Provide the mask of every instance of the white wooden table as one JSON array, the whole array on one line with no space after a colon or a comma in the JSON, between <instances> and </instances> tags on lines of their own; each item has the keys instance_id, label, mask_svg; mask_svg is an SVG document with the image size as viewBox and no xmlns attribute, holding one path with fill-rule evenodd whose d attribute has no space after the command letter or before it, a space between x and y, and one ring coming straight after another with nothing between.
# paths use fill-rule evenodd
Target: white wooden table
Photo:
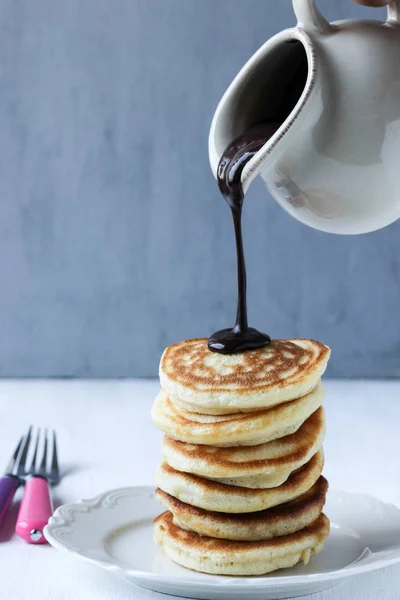
<instances>
[{"instance_id":1,"label":"white wooden table","mask_svg":"<svg viewBox=\"0 0 400 600\"><path fill-rule=\"evenodd\" d=\"M64 503L95 495L110 488L134 485L152 485L154 472L160 457L160 434L152 424L149 413L151 405L159 387L156 381L0 381L0 460L5 464L18 439L30 423L57 428L61 463L65 476L56 491L56 503ZM332 487L357 492L369 493L400 506L400 382L371 382L327 381L327 402L328 432L325 445L326 463L325 473ZM30 546L13 534L13 530L20 494L0 529L0 600L118 600L160 598L164 596L131 586L92 566L59 552L48 546ZM356 579L338 588L313 596L311 600L400 600L400 566Z\"/></svg>"}]
</instances>

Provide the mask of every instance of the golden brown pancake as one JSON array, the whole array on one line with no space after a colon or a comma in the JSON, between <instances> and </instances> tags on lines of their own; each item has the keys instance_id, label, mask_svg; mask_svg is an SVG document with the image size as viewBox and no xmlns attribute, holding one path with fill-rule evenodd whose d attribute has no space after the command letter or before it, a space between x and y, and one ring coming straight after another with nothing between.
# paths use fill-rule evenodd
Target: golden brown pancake
<instances>
[{"instance_id":1,"label":"golden brown pancake","mask_svg":"<svg viewBox=\"0 0 400 600\"><path fill-rule=\"evenodd\" d=\"M221 447L260 445L291 434L298 430L305 420L321 406L324 396L324 389L321 382L313 390L306 395L295 400L254 413L240 413L233 415L204 415L196 413L191 413L179 408L171 401L163 390L158 395L152 409L152 418L157 427L170 437L181 441L193 444L202 444Z\"/></svg>"},{"instance_id":2,"label":"golden brown pancake","mask_svg":"<svg viewBox=\"0 0 400 600\"><path fill-rule=\"evenodd\" d=\"M270 539L274 537L292 534L312 524L320 516L325 503L328 484L325 478L321 476L316 483L304 494L292 501L266 510L243 514L235 514L207 511L182 502L158 488L156 492L156 496L163 506L173 514L175 524L183 528L196 532L200 535L222 539L245 541L256 541Z\"/></svg>"},{"instance_id":3,"label":"golden brown pancake","mask_svg":"<svg viewBox=\"0 0 400 600\"><path fill-rule=\"evenodd\" d=\"M268 347L242 353L227 355L211 352L208 348L206 339L193 339L168 347L161 358L160 369L160 381L163 388L174 403L189 411L208 415L230 414L255 411L273 406L304 396L316 386L326 368L330 353L330 349L322 343L311 340L273 340Z\"/></svg>"},{"instance_id":4,"label":"golden brown pancake","mask_svg":"<svg viewBox=\"0 0 400 600\"><path fill-rule=\"evenodd\" d=\"M330 530L329 520L323 514L311 525L298 532L286 536L278 537L269 540L248 542L238 541L230 541L201 536L195 532L182 529L174 523L172 514L167 511L155 519L154 539L156 543L162 547L167 555L178 564L190 569L212 574L229 575L262 575L281 568L291 567L301 561L307 564L310 558L322 549Z\"/></svg>"},{"instance_id":5,"label":"golden brown pancake","mask_svg":"<svg viewBox=\"0 0 400 600\"><path fill-rule=\"evenodd\" d=\"M307 463L299 469L292 473L286 482L276 488L260 489L251 489L223 484L191 474L177 471L164 462L160 466L156 475L156 483L160 489L185 503L211 511L233 513L244 513L260 511L292 500L303 494L311 488L320 477L324 462L322 449Z\"/></svg>"},{"instance_id":6,"label":"golden brown pancake","mask_svg":"<svg viewBox=\"0 0 400 600\"><path fill-rule=\"evenodd\" d=\"M286 481L290 473L304 464L321 448L325 432L324 408L320 407L306 420L296 432L288 436L260 445L223 448L219 447L184 443L165 436L162 443L162 452L164 460L176 470L191 473L232 485L238 485L244 487L275 487ZM260 481L260 485L253 481Z\"/></svg>"}]
</instances>

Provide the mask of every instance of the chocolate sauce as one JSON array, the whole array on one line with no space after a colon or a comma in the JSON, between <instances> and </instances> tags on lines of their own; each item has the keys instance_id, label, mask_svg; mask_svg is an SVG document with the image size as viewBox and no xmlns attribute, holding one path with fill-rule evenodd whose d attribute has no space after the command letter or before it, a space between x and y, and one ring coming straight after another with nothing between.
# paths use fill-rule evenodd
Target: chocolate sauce
<instances>
[{"instance_id":1,"label":"chocolate sauce","mask_svg":"<svg viewBox=\"0 0 400 600\"><path fill-rule=\"evenodd\" d=\"M246 268L243 248L242 229L241 221L244 195L241 183L241 177L244 167L278 129L283 121L271 121L250 128L243 134L230 143L224 152L220 160L217 173L219 189L231 209L235 231L237 260L238 290L237 316L235 326L231 329L225 329L212 334L208 340L208 346L211 351L227 354L232 354L263 347L269 344L271 339L268 335L248 326L246 286Z\"/></svg>"}]
</instances>

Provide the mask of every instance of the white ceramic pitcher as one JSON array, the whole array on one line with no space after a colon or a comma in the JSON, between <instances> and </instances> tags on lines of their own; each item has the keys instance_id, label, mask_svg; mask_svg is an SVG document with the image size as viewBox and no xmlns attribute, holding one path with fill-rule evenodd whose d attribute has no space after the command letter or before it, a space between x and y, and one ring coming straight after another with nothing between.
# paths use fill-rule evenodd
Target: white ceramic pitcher
<instances>
[{"instance_id":1,"label":"white ceramic pitcher","mask_svg":"<svg viewBox=\"0 0 400 600\"><path fill-rule=\"evenodd\" d=\"M228 143L252 125L273 118L285 105L287 113L281 127L246 166L241 176L244 191L258 174L262 177L272 195L284 209L301 222L327 232L352 234L373 231L391 223L400 217L400 0L392 0L388 7L387 22L365 20L328 23L316 7L315 0L292 0L298 22L297 26L279 33L261 47L242 69L221 99L213 119L209 140L210 164L215 175L220 157Z\"/></svg>"}]
</instances>

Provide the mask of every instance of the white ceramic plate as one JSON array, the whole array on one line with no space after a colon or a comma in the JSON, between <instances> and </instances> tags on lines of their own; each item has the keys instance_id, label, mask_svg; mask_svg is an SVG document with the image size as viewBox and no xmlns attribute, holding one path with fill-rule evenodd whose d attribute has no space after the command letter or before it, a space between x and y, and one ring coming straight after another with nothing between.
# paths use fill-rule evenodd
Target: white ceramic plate
<instances>
[{"instance_id":1,"label":"white ceramic plate","mask_svg":"<svg viewBox=\"0 0 400 600\"><path fill-rule=\"evenodd\" d=\"M45 529L45 536L54 547L77 555L108 570L141 587L177 596L211 600L223 598L236 599L250 598L279 599L299 596L312 593L335 586L348 577L357 575L400 562L400 510L371 497L340 492L329 492L325 511L332 523L332 530L324 550L310 561L307 567L301 566L260 577L244 577L212 576L187 570L173 563L154 545L152 537L152 519L163 511L154 496L154 489L147 487L134 487L109 491L93 499L59 507Z\"/></svg>"}]
</instances>

